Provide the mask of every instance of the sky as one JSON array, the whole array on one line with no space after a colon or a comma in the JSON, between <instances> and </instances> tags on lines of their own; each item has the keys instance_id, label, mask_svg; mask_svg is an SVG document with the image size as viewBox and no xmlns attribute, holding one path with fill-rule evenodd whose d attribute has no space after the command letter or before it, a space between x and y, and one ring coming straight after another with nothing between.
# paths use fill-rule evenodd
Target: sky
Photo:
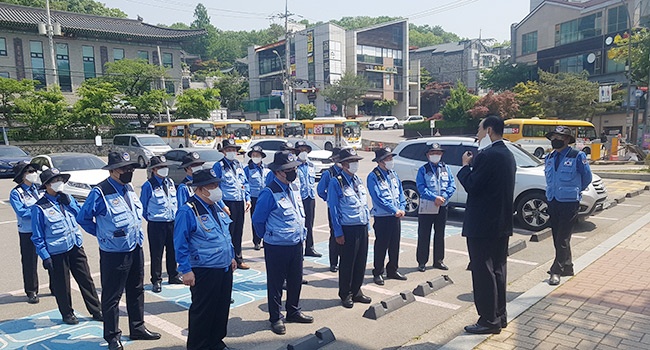
<instances>
[{"instance_id":1,"label":"sky","mask_svg":"<svg viewBox=\"0 0 650 350\"><path fill-rule=\"evenodd\" d=\"M289 12L295 14L292 18L298 21L304 19L314 22L357 16L385 16L409 18L410 22L419 25L441 26L445 31L454 33L463 38L476 38L480 36L485 39L492 38L500 42L510 39L510 25L520 21L529 13L530 0L324 0L287 0ZM213 25L222 30L257 30L267 28L271 22L284 25L283 19L271 17L284 13L286 0L202 0L101 0L109 7L118 8L127 13L128 17L134 19L141 16L147 24L169 24L180 22L188 24L192 21L195 7L200 2L206 6Z\"/></svg>"}]
</instances>

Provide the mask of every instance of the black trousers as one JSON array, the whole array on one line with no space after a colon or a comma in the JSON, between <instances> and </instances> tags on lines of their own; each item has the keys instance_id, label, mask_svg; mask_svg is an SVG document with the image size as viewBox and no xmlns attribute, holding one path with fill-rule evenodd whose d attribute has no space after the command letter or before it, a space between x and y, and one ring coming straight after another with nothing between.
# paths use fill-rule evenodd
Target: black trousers
<instances>
[{"instance_id":1,"label":"black trousers","mask_svg":"<svg viewBox=\"0 0 650 350\"><path fill-rule=\"evenodd\" d=\"M314 250L313 227L314 223L315 209L315 199L311 198L306 198L302 200L305 213L305 226L307 231L307 235L305 245L305 252Z\"/></svg>"},{"instance_id":2,"label":"black trousers","mask_svg":"<svg viewBox=\"0 0 650 350\"><path fill-rule=\"evenodd\" d=\"M384 263L386 254L388 251L388 262L386 266L386 271L388 275L393 274L397 272L398 266L400 244L401 224L401 219L393 216L386 216L384 217L374 217L374 222L373 226L376 238L374 245L374 268L372 272L374 276L378 276L384 273Z\"/></svg>"},{"instance_id":3,"label":"black trousers","mask_svg":"<svg viewBox=\"0 0 650 350\"><path fill-rule=\"evenodd\" d=\"M130 334L144 332L144 291L143 287L144 269L144 259L142 247L138 245L132 252L110 252L100 251L100 267L102 291L101 298L101 304L104 317L104 339L109 343L119 340L122 332L119 328L119 303L122 295L126 290L126 305L128 314Z\"/></svg>"},{"instance_id":4,"label":"black trousers","mask_svg":"<svg viewBox=\"0 0 650 350\"><path fill-rule=\"evenodd\" d=\"M224 201L225 205L229 208L231 213L230 217L233 222L230 224L229 229L231 236L235 254L235 259L238 264L240 264L243 262L242 251L242 244L243 232L245 205L244 201Z\"/></svg>"},{"instance_id":5,"label":"black trousers","mask_svg":"<svg viewBox=\"0 0 650 350\"><path fill-rule=\"evenodd\" d=\"M67 252L51 256L53 268L52 271L53 283L55 283L55 296L58 307L62 317L71 316L74 312L72 305L70 283L70 274L72 274L80 289L86 308L91 315L99 315L101 311L101 307L95 287L87 261L87 257L83 247L74 246Z\"/></svg>"},{"instance_id":6,"label":"black trousers","mask_svg":"<svg viewBox=\"0 0 650 350\"><path fill-rule=\"evenodd\" d=\"M329 244L329 254L328 254L331 268L333 266L335 267L339 265L339 259L341 246L336 242L336 237L335 237L331 219L329 207L327 214L329 227L330 231Z\"/></svg>"},{"instance_id":7,"label":"black trousers","mask_svg":"<svg viewBox=\"0 0 650 350\"><path fill-rule=\"evenodd\" d=\"M368 248L368 230L367 225L356 225L352 226L342 226L345 242L340 251L339 282L339 297L344 300L350 293L354 296L360 293L360 288L363 283L366 267Z\"/></svg>"},{"instance_id":8,"label":"black trousers","mask_svg":"<svg viewBox=\"0 0 650 350\"><path fill-rule=\"evenodd\" d=\"M166 251L166 268L168 279L172 279L178 275L173 238L174 226L174 222L147 222L147 231L150 251L151 267L151 283L162 282L162 261L163 251Z\"/></svg>"},{"instance_id":9,"label":"black trousers","mask_svg":"<svg viewBox=\"0 0 650 350\"><path fill-rule=\"evenodd\" d=\"M189 311L189 320L187 350L200 349L222 349L226 347L223 341L227 333L227 325L229 316L230 304L233 281L233 269L215 268L192 268L195 278L195 285L191 287L192 301Z\"/></svg>"},{"instance_id":10,"label":"black trousers","mask_svg":"<svg viewBox=\"0 0 650 350\"><path fill-rule=\"evenodd\" d=\"M251 207L250 211L251 223L251 227L253 235L252 239L254 244L260 244L262 240L261 238L257 236L254 225L252 223L252 218L256 205L256 204L258 197L251 197Z\"/></svg>"},{"instance_id":11,"label":"black trousers","mask_svg":"<svg viewBox=\"0 0 650 350\"><path fill-rule=\"evenodd\" d=\"M471 266L474 302L479 316L478 324L493 328L501 328L501 322L506 322L507 318L506 309L507 258L509 236L501 237L479 238L467 237L467 243Z\"/></svg>"},{"instance_id":12,"label":"black trousers","mask_svg":"<svg viewBox=\"0 0 650 350\"><path fill-rule=\"evenodd\" d=\"M282 300L282 285L286 279L286 283L287 295L285 307L287 317L292 316L300 312L299 300L302 286L303 268L303 248L302 243L290 246L272 245L265 241L264 253L267 276L267 289L268 307L270 316L269 320L273 323L282 318L281 312Z\"/></svg>"},{"instance_id":13,"label":"black trousers","mask_svg":"<svg viewBox=\"0 0 650 350\"><path fill-rule=\"evenodd\" d=\"M550 216L550 221L555 251L555 258L550 270L551 274L570 275L574 275L570 243L572 231L574 225L576 221L579 208L579 202L560 202L553 200L548 203L548 213Z\"/></svg>"},{"instance_id":14,"label":"black trousers","mask_svg":"<svg viewBox=\"0 0 650 350\"><path fill-rule=\"evenodd\" d=\"M447 221L448 211L446 206L440 206L438 214L418 214L418 240L416 252L416 258L419 265L424 265L428 262L430 247L432 225L434 230L433 241L433 263L443 262L445 254L445 247L444 243L446 222Z\"/></svg>"},{"instance_id":15,"label":"black trousers","mask_svg":"<svg viewBox=\"0 0 650 350\"><path fill-rule=\"evenodd\" d=\"M38 294L38 275L37 270L38 256L34 245L31 239L31 233L19 233L20 251L21 255L22 271L25 292L27 295L32 294Z\"/></svg>"}]
</instances>

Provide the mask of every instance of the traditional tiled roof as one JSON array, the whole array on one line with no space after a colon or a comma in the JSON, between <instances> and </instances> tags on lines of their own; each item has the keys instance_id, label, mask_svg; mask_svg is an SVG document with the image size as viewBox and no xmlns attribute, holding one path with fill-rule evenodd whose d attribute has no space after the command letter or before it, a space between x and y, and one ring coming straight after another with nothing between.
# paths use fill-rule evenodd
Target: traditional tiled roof
<instances>
[{"instance_id":1,"label":"traditional tiled roof","mask_svg":"<svg viewBox=\"0 0 650 350\"><path fill-rule=\"evenodd\" d=\"M114 38L125 40L183 41L206 34L206 30L182 30L159 27L145 23L139 20L106 17L59 11L51 11L52 22L57 22L61 25L63 34L67 36ZM38 22L46 22L46 12L44 8L36 8L0 3L0 27L22 30L38 31Z\"/></svg>"}]
</instances>

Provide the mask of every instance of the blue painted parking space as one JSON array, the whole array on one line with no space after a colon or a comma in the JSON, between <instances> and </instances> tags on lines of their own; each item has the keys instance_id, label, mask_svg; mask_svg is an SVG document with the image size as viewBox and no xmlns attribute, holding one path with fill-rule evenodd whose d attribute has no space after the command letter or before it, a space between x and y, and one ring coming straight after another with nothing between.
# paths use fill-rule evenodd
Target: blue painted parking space
<instances>
[{"instance_id":1,"label":"blue painted parking space","mask_svg":"<svg viewBox=\"0 0 650 350\"><path fill-rule=\"evenodd\" d=\"M106 343L103 338L103 327L102 323L94 321L90 318L77 313L80 322L76 325L62 324L60 313L57 309L32 315L26 317L5 322L0 324L0 349L35 349L68 350L73 346L79 349L105 349ZM127 346L128 340L122 339L123 344Z\"/></svg>"}]
</instances>

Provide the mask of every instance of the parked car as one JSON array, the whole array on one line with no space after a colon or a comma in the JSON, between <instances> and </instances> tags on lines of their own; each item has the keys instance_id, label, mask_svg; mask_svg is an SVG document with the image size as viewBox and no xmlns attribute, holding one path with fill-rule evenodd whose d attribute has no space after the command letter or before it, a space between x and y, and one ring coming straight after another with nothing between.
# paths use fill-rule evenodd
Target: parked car
<instances>
[{"instance_id":1,"label":"parked car","mask_svg":"<svg viewBox=\"0 0 650 350\"><path fill-rule=\"evenodd\" d=\"M27 160L28 162L31 158L27 153L20 148L15 146L2 145L0 148L0 176L5 177L12 177L15 175L13 171L13 166L20 161Z\"/></svg>"},{"instance_id":2,"label":"parked car","mask_svg":"<svg viewBox=\"0 0 650 350\"><path fill-rule=\"evenodd\" d=\"M78 199L85 200L94 186L109 177L109 171L101 169L107 164L100 158L92 154L84 153L54 153L52 154L35 156L31 161L37 169L44 170L48 168L56 168L62 172L70 175L70 179L64 186L64 192L73 196Z\"/></svg>"},{"instance_id":3,"label":"parked car","mask_svg":"<svg viewBox=\"0 0 650 350\"><path fill-rule=\"evenodd\" d=\"M128 152L132 160L137 160L141 168L145 168L149 163L150 158L156 155L162 155L166 152L172 149L160 136L152 134L122 134L114 136L112 150L123 152Z\"/></svg>"},{"instance_id":4,"label":"parked car","mask_svg":"<svg viewBox=\"0 0 650 350\"><path fill-rule=\"evenodd\" d=\"M413 115L415 116L409 116L403 119L398 121L400 129L401 128L403 128L405 124L420 122L424 121L426 119L422 116L418 115Z\"/></svg>"},{"instance_id":5,"label":"parked car","mask_svg":"<svg viewBox=\"0 0 650 350\"><path fill-rule=\"evenodd\" d=\"M373 120L369 122L368 127L370 129L376 129L383 130L389 128L398 129L399 127L398 119L396 117L392 116L386 116L382 117L378 117Z\"/></svg>"},{"instance_id":6,"label":"parked car","mask_svg":"<svg viewBox=\"0 0 650 350\"><path fill-rule=\"evenodd\" d=\"M427 161L425 153L431 142L440 143L445 150L442 161L449 165L455 176L462 166L462 154L467 151L477 154L478 144L473 138L463 137L428 137L403 141L395 148L394 153L395 169L402 182L407 200L407 215L413 216L417 215L420 198L415 181L418 169ZM517 145L506 141L507 148L513 153L517 166L514 200L515 204L515 216L522 226L529 230L538 231L550 225L545 194L546 185L543 162ZM580 204L579 216L584 219L593 213L607 199L607 192L600 177L594 174L592 182L586 190L582 192L582 200ZM457 189L449 204L454 207L464 207L467 199L467 194L462 185L457 181Z\"/></svg>"},{"instance_id":7,"label":"parked car","mask_svg":"<svg viewBox=\"0 0 650 350\"><path fill-rule=\"evenodd\" d=\"M198 153L201 159L205 160L206 162L203 166L204 169L211 169L213 165L224 157L223 153L215 149L201 148L181 148L177 149L172 149L164 154L169 165L169 173L168 177L172 179L177 187L185 177L186 173L184 169L179 169L178 167L182 162L183 157L189 153L194 152ZM151 170L147 169L147 178L151 177Z\"/></svg>"},{"instance_id":8,"label":"parked car","mask_svg":"<svg viewBox=\"0 0 650 350\"><path fill-rule=\"evenodd\" d=\"M312 141L303 139L281 139L260 139L252 140L250 146L246 149L246 153L254 146L257 145L261 146L267 156L263 161L266 165L273 161L275 152L279 151L280 147L288 141L294 143L299 140L304 141L312 147L312 151L308 155L308 159L314 163L316 177L320 178L322 172L329 168L333 163L330 159L332 152L321 148ZM248 164L249 158L247 154L244 154L244 165Z\"/></svg>"}]
</instances>

